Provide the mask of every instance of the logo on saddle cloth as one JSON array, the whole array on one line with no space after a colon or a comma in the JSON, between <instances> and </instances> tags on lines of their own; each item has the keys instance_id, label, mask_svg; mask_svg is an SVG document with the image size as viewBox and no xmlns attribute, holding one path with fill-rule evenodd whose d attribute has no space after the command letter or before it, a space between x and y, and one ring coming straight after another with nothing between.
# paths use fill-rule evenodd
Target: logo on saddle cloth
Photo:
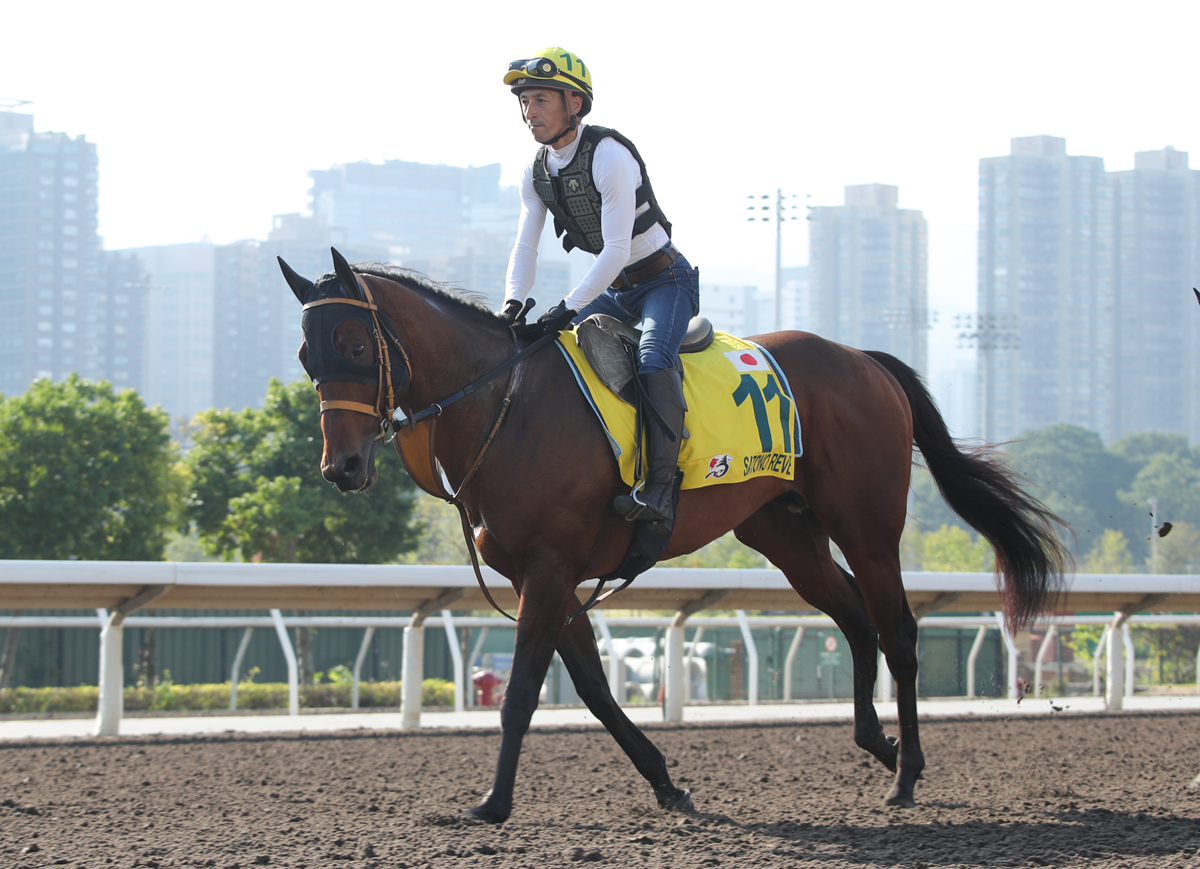
<instances>
[{"instance_id":1,"label":"logo on saddle cloth","mask_svg":"<svg viewBox=\"0 0 1200 869\"><path fill-rule=\"evenodd\" d=\"M711 458L708 465L708 471L704 479L718 479L725 476L729 472L733 460L732 456L727 453Z\"/></svg>"},{"instance_id":2,"label":"logo on saddle cloth","mask_svg":"<svg viewBox=\"0 0 1200 869\"><path fill-rule=\"evenodd\" d=\"M760 476L794 479L794 460L802 454L799 421L791 391L783 372L764 348L718 331L710 347L701 352L680 355L684 366L684 392L689 410L684 422L690 436L683 440L679 459L684 489L738 482ZM573 331L561 333L558 345L575 371L577 381L605 429L625 483L632 486L634 475L634 411L593 372Z\"/></svg>"}]
</instances>

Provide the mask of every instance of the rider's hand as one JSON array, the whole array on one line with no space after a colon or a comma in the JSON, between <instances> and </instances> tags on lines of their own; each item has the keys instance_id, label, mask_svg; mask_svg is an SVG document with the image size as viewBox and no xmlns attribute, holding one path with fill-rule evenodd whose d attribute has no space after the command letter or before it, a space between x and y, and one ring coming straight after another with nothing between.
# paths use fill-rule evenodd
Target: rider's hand
<instances>
[{"instance_id":1,"label":"rider's hand","mask_svg":"<svg viewBox=\"0 0 1200 869\"><path fill-rule=\"evenodd\" d=\"M535 340L546 334L555 334L569 327L577 312L568 308L564 299L540 317L534 325L519 325L513 327L518 337L527 340Z\"/></svg>"},{"instance_id":2,"label":"rider's hand","mask_svg":"<svg viewBox=\"0 0 1200 869\"><path fill-rule=\"evenodd\" d=\"M501 318L507 322L509 326L518 325L525 325L524 315L526 308L523 302L516 299L510 299L505 302L499 314Z\"/></svg>"}]
</instances>

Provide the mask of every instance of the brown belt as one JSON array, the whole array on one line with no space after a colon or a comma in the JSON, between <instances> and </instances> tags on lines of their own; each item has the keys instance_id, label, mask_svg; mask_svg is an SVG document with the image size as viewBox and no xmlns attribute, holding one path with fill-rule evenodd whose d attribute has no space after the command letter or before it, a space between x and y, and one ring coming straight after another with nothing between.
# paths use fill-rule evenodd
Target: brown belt
<instances>
[{"instance_id":1,"label":"brown belt","mask_svg":"<svg viewBox=\"0 0 1200 869\"><path fill-rule=\"evenodd\" d=\"M671 267L680 254L673 244L621 271L611 285L612 289L621 290L627 289L661 273Z\"/></svg>"}]
</instances>

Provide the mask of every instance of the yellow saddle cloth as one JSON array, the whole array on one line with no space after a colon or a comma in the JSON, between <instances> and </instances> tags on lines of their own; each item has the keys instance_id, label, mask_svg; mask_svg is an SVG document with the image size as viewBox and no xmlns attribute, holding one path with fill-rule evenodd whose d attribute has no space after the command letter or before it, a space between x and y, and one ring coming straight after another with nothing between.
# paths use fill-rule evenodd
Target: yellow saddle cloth
<instances>
[{"instance_id":1,"label":"yellow saddle cloth","mask_svg":"<svg viewBox=\"0 0 1200 869\"><path fill-rule=\"evenodd\" d=\"M768 352L757 344L717 331L712 344L700 353L683 354L684 377L683 387L688 409L684 423L690 436L682 441L678 465L684 474L682 489L737 482L764 475L794 479L794 460L802 454L799 419L786 376ZM561 333L557 344L573 370L579 386L605 429L626 486L635 484L635 410L607 387L594 373L572 331Z\"/></svg>"}]
</instances>

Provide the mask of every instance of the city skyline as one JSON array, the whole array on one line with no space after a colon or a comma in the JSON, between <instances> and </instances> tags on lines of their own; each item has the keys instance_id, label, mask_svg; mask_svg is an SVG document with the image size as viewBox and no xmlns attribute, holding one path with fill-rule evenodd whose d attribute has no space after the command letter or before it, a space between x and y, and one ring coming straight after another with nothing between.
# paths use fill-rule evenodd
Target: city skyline
<instances>
[{"instance_id":1,"label":"city skyline","mask_svg":"<svg viewBox=\"0 0 1200 869\"><path fill-rule=\"evenodd\" d=\"M670 8L615 2L608 17L569 9L552 22L530 22L503 9L470 1L447 8L356 2L334 17L312 8L213 2L203 14L130 1L118 16L105 7L83 7L64 17L45 6L22 4L5 19L13 38L0 60L3 95L33 100L41 126L98 141L104 169L100 231L110 249L209 239L222 243L265 237L272 215L306 210L308 170L366 159L502 167L502 183L511 185L535 149L499 76L510 60L548 44L565 44L588 61L597 87L593 121L620 129L638 143L681 247L700 267L706 283L772 285L774 235L744 221L744 196L781 187L832 205L846 184L896 184L930 224L929 300L942 317L930 334L931 368L964 357L955 347L954 313L974 310L977 162L980 155L1005 153L1010 137L1048 134L1067 138L1078 152L1102 156L1111 171L1132 168L1133 153L1167 146L1200 154L1200 133L1186 111L1200 8L1182 2L1154 3L1153 14L1134 14L1115 4L1013 2L1003 9L947 3L765 6L731 18L679 17ZM662 74L651 74L619 23L632 17L673 37ZM784 228L784 266L807 262L807 233ZM353 65L320 62L318 46L362 45ZM48 62L43 35L54 38L56 62ZM432 74L453 58L450 81Z\"/></svg>"},{"instance_id":2,"label":"city skyline","mask_svg":"<svg viewBox=\"0 0 1200 869\"><path fill-rule=\"evenodd\" d=\"M1186 152L1171 148L1136 153L1134 170L1105 172L1104 160L1067 155L1064 138L1044 135L1012 138L1012 155L980 158L978 314L971 334L979 360L977 394L968 397L963 383L977 360L928 365L927 225L921 210L901 209L895 184L846 185L843 206L811 206L808 223L813 264L786 267L784 285L785 328L810 328L828 338L868 349L886 349L924 371L959 435L1005 440L1018 432L1058 421L1072 422L1101 432L1109 441L1148 418L1155 428L1194 434L1191 361L1173 369L1160 347L1179 305L1162 303L1171 283L1191 284L1195 258L1185 252L1200 223L1200 186ZM466 168L398 160L337 165L308 171L312 214L276 214L266 239L244 239L224 246L210 241L102 251L95 219L99 206L96 142L35 129L33 115L0 111L11 184L20 165L29 189L46 200L37 212L64 225L36 224L34 193L19 197L28 204L30 273L12 275L28 292L30 315L5 324L37 349L19 370L1 365L10 390L35 376L63 377L68 369L138 388L177 417L209 406L256 406L270 377L294 379L297 325L273 293L275 254L285 254L305 272L322 273L328 248L334 242L354 260L391 261L481 293L496 307L503 295L503 276L516 222L515 190L501 185L499 164ZM719 326L746 335L769 326L774 293L756 285L705 283L703 307ZM591 258L566 257L548 234L544 241L538 295L563 296ZM1038 349L1026 362L1018 347L1002 347L1003 318ZM1187 351L1195 343L1194 328L1169 339L1165 347ZM1021 289L1036 288L1037 309L1012 307ZM1167 409L1162 396L1184 394L1183 409ZM218 375L214 359L237 358L239 364ZM1120 358L1126 348L1144 363L1130 366ZM1176 251L1168 264L1158 253L1166 245ZM262 334L255 342L244 343L247 328Z\"/></svg>"}]
</instances>

